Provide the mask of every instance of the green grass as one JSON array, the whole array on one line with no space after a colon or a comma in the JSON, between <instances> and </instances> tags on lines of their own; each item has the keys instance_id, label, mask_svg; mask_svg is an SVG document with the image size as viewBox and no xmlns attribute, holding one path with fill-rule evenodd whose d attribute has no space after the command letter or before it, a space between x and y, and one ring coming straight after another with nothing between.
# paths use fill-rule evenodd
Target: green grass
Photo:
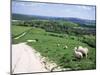
<instances>
[{"instance_id":1,"label":"green grass","mask_svg":"<svg viewBox=\"0 0 100 75\"><path fill-rule=\"evenodd\" d=\"M46 57L53 61L60 66L64 68L71 68L71 70L78 70L91 69L95 69L96 67L96 48L93 48L86 43L83 42L79 40L76 39L80 38L76 36L72 36L65 34L59 34L55 33L47 32L45 30L37 28L34 28L31 30L24 36L19 39L13 39L13 43L27 42L26 41L28 40L37 39L39 40L35 43L29 43L27 44L34 48L39 52L41 53L41 55ZM79 46L80 45L84 47L87 47L89 50L88 58L86 59L84 58L80 60L76 59L73 54L74 52L74 50L73 50L75 46ZM16 31L12 33L15 34L20 33L19 29L22 29L22 30L25 28L21 27L18 27L18 29L13 27L13 28L17 30L17 33ZM69 47L66 49L62 48L66 45ZM58 47L57 45L59 42L60 46ZM64 37L59 37L59 36L63 36ZM28 30L28 27L27 28ZM51 34L53 35L50 35Z\"/></svg>"},{"instance_id":2,"label":"green grass","mask_svg":"<svg viewBox=\"0 0 100 75\"><path fill-rule=\"evenodd\" d=\"M19 26L13 25L11 27L12 33L12 37L16 36L32 28L32 27Z\"/></svg>"}]
</instances>

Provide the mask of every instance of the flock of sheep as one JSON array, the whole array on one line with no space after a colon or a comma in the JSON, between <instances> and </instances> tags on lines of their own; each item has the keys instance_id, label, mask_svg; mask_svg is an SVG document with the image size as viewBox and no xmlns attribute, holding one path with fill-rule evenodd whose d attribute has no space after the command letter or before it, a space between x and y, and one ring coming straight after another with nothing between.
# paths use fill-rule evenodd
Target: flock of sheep
<instances>
[{"instance_id":1,"label":"flock of sheep","mask_svg":"<svg viewBox=\"0 0 100 75\"><path fill-rule=\"evenodd\" d=\"M75 57L78 58L83 58L84 55L87 59L88 49L89 48L85 48L81 46L77 47L74 48Z\"/></svg>"},{"instance_id":2,"label":"flock of sheep","mask_svg":"<svg viewBox=\"0 0 100 75\"><path fill-rule=\"evenodd\" d=\"M84 55L87 59L88 50L89 49L81 46L78 47L75 47L74 50L74 54L76 58L81 59L82 59ZM27 42L37 42L39 40L36 39L34 40L27 40ZM69 47L66 45L62 48L67 49ZM61 44L57 44L58 48L60 45Z\"/></svg>"},{"instance_id":3,"label":"flock of sheep","mask_svg":"<svg viewBox=\"0 0 100 75\"><path fill-rule=\"evenodd\" d=\"M87 59L88 52L88 48L87 48L80 46L79 47L75 47L74 49L74 53L75 57L79 59L83 58L84 55ZM66 45L65 44L64 49L67 49L69 47ZM57 44L57 46L60 46L60 44Z\"/></svg>"}]
</instances>

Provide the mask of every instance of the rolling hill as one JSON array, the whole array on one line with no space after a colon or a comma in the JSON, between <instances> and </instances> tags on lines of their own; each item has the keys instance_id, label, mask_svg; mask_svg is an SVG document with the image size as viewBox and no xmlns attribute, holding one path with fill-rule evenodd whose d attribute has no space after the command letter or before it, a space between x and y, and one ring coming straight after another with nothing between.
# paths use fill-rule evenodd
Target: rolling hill
<instances>
[{"instance_id":1,"label":"rolling hill","mask_svg":"<svg viewBox=\"0 0 100 75\"><path fill-rule=\"evenodd\" d=\"M85 25L83 24L87 25L91 25L95 26L96 24L96 20L90 20L77 18L69 17L52 17L44 16L32 15L28 15L20 14L12 13L12 20L32 20L36 19L43 20L61 20L68 21L81 24L81 25Z\"/></svg>"}]
</instances>

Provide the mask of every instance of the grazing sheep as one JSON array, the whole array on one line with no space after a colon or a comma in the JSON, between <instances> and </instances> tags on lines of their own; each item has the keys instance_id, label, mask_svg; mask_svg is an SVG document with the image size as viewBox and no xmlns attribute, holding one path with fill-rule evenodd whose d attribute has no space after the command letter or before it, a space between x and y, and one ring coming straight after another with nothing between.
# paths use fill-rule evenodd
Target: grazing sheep
<instances>
[{"instance_id":1,"label":"grazing sheep","mask_svg":"<svg viewBox=\"0 0 100 75\"><path fill-rule=\"evenodd\" d=\"M66 45L65 44L64 49L67 49L69 47Z\"/></svg>"},{"instance_id":2,"label":"grazing sheep","mask_svg":"<svg viewBox=\"0 0 100 75\"><path fill-rule=\"evenodd\" d=\"M60 45L61 44L57 44L58 48Z\"/></svg>"},{"instance_id":3,"label":"grazing sheep","mask_svg":"<svg viewBox=\"0 0 100 75\"><path fill-rule=\"evenodd\" d=\"M74 49L75 57L79 59L83 58L83 56L81 52L78 52L76 46Z\"/></svg>"},{"instance_id":4,"label":"grazing sheep","mask_svg":"<svg viewBox=\"0 0 100 75\"><path fill-rule=\"evenodd\" d=\"M77 50L77 51L82 53L82 54L86 56L87 59L88 49L89 48L84 48L81 46L79 46Z\"/></svg>"}]
</instances>

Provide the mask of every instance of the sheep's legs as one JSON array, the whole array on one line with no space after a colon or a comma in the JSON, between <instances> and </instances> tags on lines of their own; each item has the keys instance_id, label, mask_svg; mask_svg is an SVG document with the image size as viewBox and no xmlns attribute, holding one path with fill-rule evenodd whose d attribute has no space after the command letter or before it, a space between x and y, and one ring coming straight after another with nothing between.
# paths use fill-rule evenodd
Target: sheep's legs
<instances>
[{"instance_id":1,"label":"sheep's legs","mask_svg":"<svg viewBox=\"0 0 100 75\"><path fill-rule=\"evenodd\" d=\"M80 57L83 58L83 55Z\"/></svg>"},{"instance_id":2,"label":"sheep's legs","mask_svg":"<svg viewBox=\"0 0 100 75\"><path fill-rule=\"evenodd\" d=\"M86 57L87 59L87 55L86 53Z\"/></svg>"}]
</instances>

